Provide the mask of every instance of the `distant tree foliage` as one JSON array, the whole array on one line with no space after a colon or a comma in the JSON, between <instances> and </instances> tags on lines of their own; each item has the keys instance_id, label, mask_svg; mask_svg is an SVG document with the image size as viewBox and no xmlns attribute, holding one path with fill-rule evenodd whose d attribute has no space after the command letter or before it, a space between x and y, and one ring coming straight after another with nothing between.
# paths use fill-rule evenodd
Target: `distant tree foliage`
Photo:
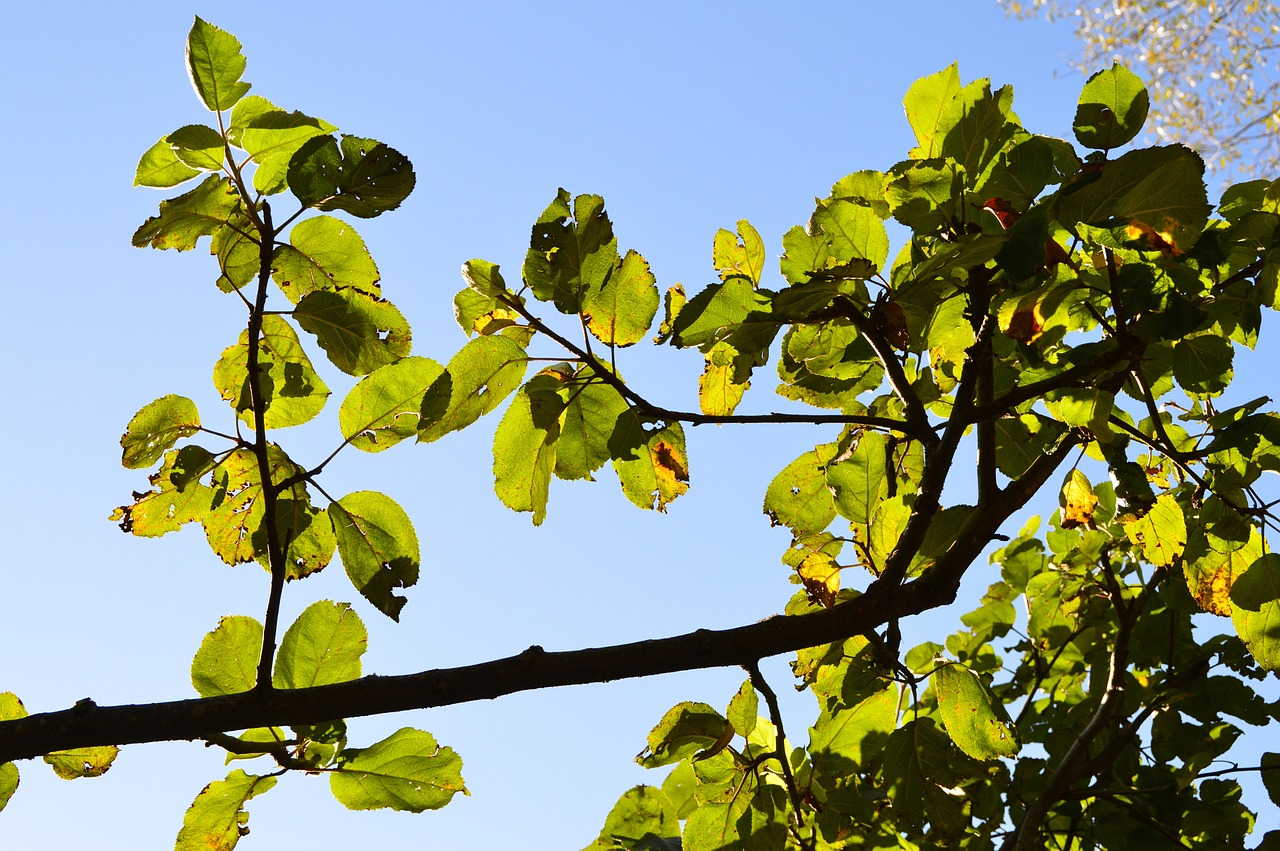
<instances>
[{"instance_id":1,"label":"distant tree foliage","mask_svg":"<svg viewBox=\"0 0 1280 851\"><path fill-rule=\"evenodd\" d=\"M1272 172L1280 162L1280 7L1269 0L1122 0L1088 5L1049 0L1000 0L1008 12L1023 19L1043 14L1050 20L1074 19L1083 54L1071 65L1089 73L1114 60L1131 67L1147 84L1151 97L1151 130L1161 143L1183 142L1198 148L1211 168L1246 175Z\"/></svg>"}]
</instances>

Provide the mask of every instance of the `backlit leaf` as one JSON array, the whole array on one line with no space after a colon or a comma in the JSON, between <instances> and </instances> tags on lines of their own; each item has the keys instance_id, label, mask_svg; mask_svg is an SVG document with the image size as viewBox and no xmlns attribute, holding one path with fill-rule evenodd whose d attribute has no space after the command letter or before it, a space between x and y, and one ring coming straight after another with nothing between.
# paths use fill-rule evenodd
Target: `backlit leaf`
<instances>
[{"instance_id":1,"label":"backlit leaf","mask_svg":"<svg viewBox=\"0 0 1280 851\"><path fill-rule=\"evenodd\" d=\"M343 751L336 771L330 774L331 789L336 799L350 809L357 810L390 808L394 810L416 812L444 807L458 792L467 794L460 770L463 762L451 748L439 746L431 734L410 728L403 728L368 748L359 749L349 748Z\"/></svg>"},{"instance_id":2,"label":"backlit leaf","mask_svg":"<svg viewBox=\"0 0 1280 851\"><path fill-rule=\"evenodd\" d=\"M195 188L186 193L160 202L158 215L147 219L133 235L132 243L135 247L174 248L180 251L192 249L201 236L209 236L233 219L240 202L239 196L227 178L211 174Z\"/></svg>"},{"instance_id":3,"label":"backlit leaf","mask_svg":"<svg viewBox=\"0 0 1280 851\"><path fill-rule=\"evenodd\" d=\"M1232 616L1230 592L1237 578L1264 554L1262 537L1255 528L1250 527L1249 541L1244 546L1223 555L1206 546L1198 558L1184 560L1183 567L1189 590L1201 607L1211 613L1226 617Z\"/></svg>"},{"instance_id":4,"label":"backlit leaf","mask_svg":"<svg viewBox=\"0 0 1280 851\"><path fill-rule=\"evenodd\" d=\"M199 97L209 111L220 112L231 108L249 90L250 85L239 80L247 65L241 50L241 43L234 36L215 26L206 22L197 16L187 38L186 51L187 68L192 83Z\"/></svg>"},{"instance_id":5,"label":"backlit leaf","mask_svg":"<svg viewBox=\"0 0 1280 851\"><path fill-rule=\"evenodd\" d=\"M533 227L522 275L538 300L552 302L559 311L573 315L585 309L585 301L602 288L618 263L617 241L601 197L593 195L580 195L573 199L571 211L569 192L559 189L556 197L541 215Z\"/></svg>"},{"instance_id":6,"label":"backlit leaf","mask_svg":"<svg viewBox=\"0 0 1280 851\"><path fill-rule=\"evenodd\" d=\"M861 773L870 769L869 763L881 754L889 736L896 727L898 715L899 689L895 684L890 684L848 707L838 703L824 705L818 718L811 730L809 750L815 769L829 779Z\"/></svg>"},{"instance_id":7,"label":"backlit leaf","mask_svg":"<svg viewBox=\"0 0 1280 851\"><path fill-rule=\"evenodd\" d=\"M303 205L325 211L340 210L362 218L371 218L397 208L413 190L416 178L410 160L399 152L375 140L343 135L340 145L331 135L308 138L292 155L287 170L287 185Z\"/></svg>"},{"instance_id":8,"label":"backlit leaf","mask_svg":"<svg viewBox=\"0 0 1280 851\"><path fill-rule=\"evenodd\" d=\"M144 153L139 162L135 174L134 185L156 188L169 188L180 184L200 174L199 170L185 165L180 159L165 137L161 139Z\"/></svg>"},{"instance_id":9,"label":"backlit leaf","mask_svg":"<svg viewBox=\"0 0 1280 851\"><path fill-rule=\"evenodd\" d=\"M710 748L718 742L726 729L729 722L712 707L704 703L692 702L683 702L670 709L648 735L646 748L635 760L645 768L653 768L674 763L695 755Z\"/></svg>"},{"instance_id":10,"label":"backlit leaf","mask_svg":"<svg viewBox=\"0 0 1280 851\"><path fill-rule=\"evenodd\" d=\"M615 388L603 382L590 366L581 366L572 378L572 384L561 418L560 434L557 440L555 474L559 478L569 480L592 478L591 474L610 460L609 441L618 419L628 411L628 405Z\"/></svg>"},{"instance_id":11,"label":"backlit leaf","mask_svg":"<svg viewBox=\"0 0 1280 851\"><path fill-rule=\"evenodd\" d=\"M957 832L963 821L964 794L952 786L954 775L950 767L952 759L946 735L936 728L932 718L920 718L908 722L890 734L884 752L884 776L887 789L900 825L918 829L926 820L940 834L945 836Z\"/></svg>"},{"instance_id":12,"label":"backlit leaf","mask_svg":"<svg viewBox=\"0 0 1280 851\"><path fill-rule=\"evenodd\" d=\"M1210 209L1203 180L1204 165L1199 156L1188 148L1174 145L1132 151L1104 165L1099 179L1059 199L1058 214L1063 225L1070 226L1077 222L1101 226L1124 225L1138 222L1173 248L1176 253L1188 252L1203 229Z\"/></svg>"},{"instance_id":13,"label":"backlit leaf","mask_svg":"<svg viewBox=\"0 0 1280 851\"><path fill-rule=\"evenodd\" d=\"M303 329L315 335L332 363L346 373L356 376L364 375L381 366L410 354L412 342L410 327L398 309L390 303L354 288L346 287L338 290L314 290L303 297L294 312L294 317Z\"/></svg>"},{"instance_id":14,"label":"backlit leaf","mask_svg":"<svg viewBox=\"0 0 1280 851\"><path fill-rule=\"evenodd\" d=\"M627 498L641 508L665 511L668 504L688 490L688 460L683 429L678 421L649 432L634 411L629 410L620 416L608 444L614 467Z\"/></svg>"},{"instance_id":15,"label":"backlit leaf","mask_svg":"<svg viewBox=\"0 0 1280 851\"><path fill-rule=\"evenodd\" d=\"M101 776L109 770L119 751L117 747L108 745L73 749L53 752L46 755L42 758L60 778L68 780Z\"/></svg>"},{"instance_id":16,"label":"backlit leaf","mask_svg":"<svg viewBox=\"0 0 1280 851\"><path fill-rule=\"evenodd\" d=\"M759 704L759 698L753 685L748 678L731 700L726 713L726 718L738 734L744 737L749 736L756 727Z\"/></svg>"},{"instance_id":17,"label":"backlit leaf","mask_svg":"<svg viewBox=\"0 0 1280 851\"><path fill-rule=\"evenodd\" d=\"M1234 351L1230 341L1214 335L1202 335L1175 340L1173 348L1173 373L1179 384L1189 393L1201 396L1215 396L1222 392L1231 382L1233 375L1232 366Z\"/></svg>"},{"instance_id":18,"label":"backlit leaf","mask_svg":"<svg viewBox=\"0 0 1280 851\"><path fill-rule=\"evenodd\" d=\"M277 249L272 262L272 278L291 301L296 304L306 295L315 290L329 290L351 287L376 297L381 295L379 284L380 274L363 240L350 224L331 216L317 216L298 223L291 231L289 244Z\"/></svg>"},{"instance_id":19,"label":"backlit leaf","mask_svg":"<svg viewBox=\"0 0 1280 851\"><path fill-rule=\"evenodd\" d=\"M192 684L201 697L209 697L246 692L256 685L257 668L261 653L264 627L252 617L235 615L221 618L216 628L205 636L193 660L191 671Z\"/></svg>"},{"instance_id":20,"label":"backlit leaf","mask_svg":"<svg viewBox=\"0 0 1280 851\"><path fill-rule=\"evenodd\" d=\"M356 589L380 611L396 621L407 599L394 594L396 590L413 586L418 581L420 552L418 540L408 516L398 504L383 494L370 491L353 492L329 505L328 510L337 538L338 550L347 573Z\"/></svg>"},{"instance_id":21,"label":"backlit leaf","mask_svg":"<svg viewBox=\"0 0 1280 851\"><path fill-rule=\"evenodd\" d=\"M1115 63L1112 67L1093 74L1086 83L1081 94L1073 126L1076 137L1084 147L1108 150L1124 145L1138 135L1147 116L1150 104L1148 94L1141 80L1125 67Z\"/></svg>"},{"instance_id":22,"label":"backlit leaf","mask_svg":"<svg viewBox=\"0 0 1280 851\"><path fill-rule=\"evenodd\" d=\"M597 840L583 851L603 851L620 848L650 848L656 851L666 845L679 842L680 826L676 808L663 790L650 786L639 785L625 792L611 810Z\"/></svg>"},{"instance_id":23,"label":"backlit leaf","mask_svg":"<svg viewBox=\"0 0 1280 851\"><path fill-rule=\"evenodd\" d=\"M1020 747L1016 730L1005 711L1002 703L995 699L977 674L961 664L940 666L930 677L937 695L941 716L949 736L962 751L974 759L988 760L1015 755Z\"/></svg>"},{"instance_id":24,"label":"backlit leaf","mask_svg":"<svg viewBox=\"0 0 1280 851\"><path fill-rule=\"evenodd\" d=\"M249 813L243 808L247 801L276 785L276 777L248 775L239 768L229 773L225 780L213 782L203 789L184 815L183 824L176 841L175 851L230 851L236 847L240 838L248 832Z\"/></svg>"},{"instance_id":25,"label":"backlit leaf","mask_svg":"<svg viewBox=\"0 0 1280 851\"><path fill-rule=\"evenodd\" d=\"M19 769L11 762L0 763L0 811L2 811L18 788L19 782Z\"/></svg>"},{"instance_id":26,"label":"backlit leaf","mask_svg":"<svg viewBox=\"0 0 1280 851\"><path fill-rule=\"evenodd\" d=\"M550 478L556 466L557 441L560 435L561 419L569 392L565 383L570 375L564 365L558 365L541 371L520 389L499 424L494 437L494 461L495 491L500 500L511 510L533 512L533 524L540 525L545 516Z\"/></svg>"},{"instance_id":27,"label":"backlit leaf","mask_svg":"<svg viewBox=\"0 0 1280 851\"><path fill-rule=\"evenodd\" d=\"M339 422L343 437L354 447L369 452L380 452L417 433L420 423L424 394L444 373L444 367L429 358L409 357L378 368L360 380L351 390L340 407Z\"/></svg>"},{"instance_id":28,"label":"backlit leaf","mask_svg":"<svg viewBox=\"0 0 1280 851\"><path fill-rule=\"evenodd\" d=\"M903 102L908 120L914 132L918 145L909 153L915 159L937 157L941 149L942 138L946 128L940 127L944 115L951 102L960 91L958 66L954 64L933 75L919 79L910 86Z\"/></svg>"},{"instance_id":29,"label":"backlit leaf","mask_svg":"<svg viewBox=\"0 0 1280 851\"><path fill-rule=\"evenodd\" d=\"M1231 612L1232 620L1237 632L1257 662L1266 670L1273 671L1280 669L1280 554L1268 553L1255 561L1235 579L1230 592Z\"/></svg>"},{"instance_id":30,"label":"backlit leaf","mask_svg":"<svg viewBox=\"0 0 1280 851\"><path fill-rule=\"evenodd\" d=\"M249 153L257 165L253 181L255 189L267 196L283 191L287 184L287 170L293 154L310 138L335 132L337 128L325 121L296 112L287 112L277 108L264 98L249 95L238 102L232 112L229 138L231 142Z\"/></svg>"},{"instance_id":31,"label":"backlit leaf","mask_svg":"<svg viewBox=\"0 0 1280 851\"><path fill-rule=\"evenodd\" d=\"M272 687L280 689L296 689L342 682L358 679L361 674L361 657L367 648L367 631L356 612L347 604L328 601L318 601L307 608L289 628L281 640L275 663Z\"/></svg>"},{"instance_id":32,"label":"backlit leaf","mask_svg":"<svg viewBox=\"0 0 1280 851\"><path fill-rule=\"evenodd\" d=\"M219 171L224 161L225 150L223 137L218 131L205 125L195 125L183 126L165 138L178 160L189 167L204 171Z\"/></svg>"},{"instance_id":33,"label":"backlit leaf","mask_svg":"<svg viewBox=\"0 0 1280 851\"><path fill-rule=\"evenodd\" d=\"M1153 565L1165 567L1171 566L1177 558L1181 556L1186 546L1187 532L1183 511L1172 495L1166 493L1159 496L1149 511L1139 518L1125 522L1124 527L1127 536L1132 543L1141 548L1143 556Z\"/></svg>"},{"instance_id":34,"label":"backlit leaf","mask_svg":"<svg viewBox=\"0 0 1280 851\"><path fill-rule=\"evenodd\" d=\"M214 467L214 457L200 446L188 445L179 450L170 450L165 453L161 469L148 478L154 490L134 494L135 501L132 505L119 507L110 518L119 523L123 531L144 537L157 537L176 530L186 523L203 521L213 502L214 490L199 480Z\"/></svg>"},{"instance_id":35,"label":"backlit leaf","mask_svg":"<svg viewBox=\"0 0 1280 851\"><path fill-rule=\"evenodd\" d=\"M281 315L265 315L262 320L258 351L259 385L266 404L264 419L266 429L274 429L294 426L310 421L323 409L330 394L328 387L315 371L291 324ZM215 385L224 400L231 402L241 421L251 428L255 427L248 373L249 336L246 328L236 344L226 349L215 366L213 376Z\"/></svg>"},{"instance_id":36,"label":"backlit leaf","mask_svg":"<svg viewBox=\"0 0 1280 851\"><path fill-rule=\"evenodd\" d=\"M763 272L765 260L765 250L763 241L757 231L746 219L737 221L737 234L725 229L719 229L715 235L713 245L713 264L719 272L722 281L735 276L746 278L755 286L759 285Z\"/></svg>"},{"instance_id":37,"label":"backlit leaf","mask_svg":"<svg viewBox=\"0 0 1280 851\"><path fill-rule=\"evenodd\" d=\"M1098 503L1098 499L1086 475L1078 469L1073 469L1068 475L1063 485L1060 498L1062 509L1062 527L1066 529L1092 525L1094 512Z\"/></svg>"},{"instance_id":38,"label":"backlit leaf","mask_svg":"<svg viewBox=\"0 0 1280 851\"><path fill-rule=\"evenodd\" d=\"M647 261L633 250L628 252L599 286L588 289L582 301L581 311L592 334L604 343L621 347L629 346L643 339L656 313L659 302L659 294Z\"/></svg>"},{"instance_id":39,"label":"backlit leaf","mask_svg":"<svg viewBox=\"0 0 1280 851\"><path fill-rule=\"evenodd\" d=\"M835 445L825 444L812 451L804 453L775 476L765 492L764 509L774 523L780 523L790 528L796 537L808 535L825 530L836 517L836 507L824 468L825 463L834 455Z\"/></svg>"},{"instance_id":40,"label":"backlit leaf","mask_svg":"<svg viewBox=\"0 0 1280 851\"><path fill-rule=\"evenodd\" d=\"M200 426L199 416L194 402L185 397L169 394L143 407L130 421L120 441L123 451L122 465L131 469L149 467L161 458L178 440L196 433Z\"/></svg>"},{"instance_id":41,"label":"backlit leaf","mask_svg":"<svg viewBox=\"0 0 1280 851\"><path fill-rule=\"evenodd\" d=\"M433 382L424 395L418 437L418 442L429 442L466 427L497 407L521 384L528 366L528 359L524 348L505 335L478 337L470 341L449 361L444 373Z\"/></svg>"},{"instance_id":42,"label":"backlit leaf","mask_svg":"<svg viewBox=\"0 0 1280 851\"><path fill-rule=\"evenodd\" d=\"M826 469L826 480L834 496L836 509L842 517L859 524L869 522L880 502L888 494L887 463L889 459L887 451L888 439L883 433L867 431L856 436L856 443L850 452L836 463L829 464Z\"/></svg>"}]
</instances>

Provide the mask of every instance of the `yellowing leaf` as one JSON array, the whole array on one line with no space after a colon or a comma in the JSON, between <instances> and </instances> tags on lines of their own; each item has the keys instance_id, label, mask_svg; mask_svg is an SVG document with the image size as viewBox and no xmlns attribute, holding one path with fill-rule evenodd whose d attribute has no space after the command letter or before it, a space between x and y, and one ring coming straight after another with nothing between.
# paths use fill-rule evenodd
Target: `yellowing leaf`
<instances>
[{"instance_id":1,"label":"yellowing leaf","mask_svg":"<svg viewBox=\"0 0 1280 851\"><path fill-rule=\"evenodd\" d=\"M1091 525L1098 500L1088 479L1080 470L1074 468L1065 480L1061 494L1061 504L1063 509L1061 526L1065 529Z\"/></svg>"},{"instance_id":2,"label":"yellowing leaf","mask_svg":"<svg viewBox=\"0 0 1280 851\"><path fill-rule=\"evenodd\" d=\"M249 815L244 809L245 802L275 786L276 778L271 776L255 776L238 769L228 774L225 780L212 782L202 790L184 816L183 825L176 840L175 851L230 851L236 847L240 838L247 833Z\"/></svg>"},{"instance_id":3,"label":"yellowing leaf","mask_svg":"<svg viewBox=\"0 0 1280 851\"><path fill-rule=\"evenodd\" d=\"M840 567L830 555L824 551L815 551L806 556L797 569L797 573L810 597L820 603L826 608L835 604L835 598L840 586Z\"/></svg>"},{"instance_id":4,"label":"yellowing leaf","mask_svg":"<svg viewBox=\"0 0 1280 851\"><path fill-rule=\"evenodd\" d=\"M1209 547L1201 558L1184 562L1184 572L1191 594L1205 611L1229 618L1232 614L1230 594L1235 581L1252 563L1263 555L1262 537L1254 527L1246 545L1227 554L1218 553Z\"/></svg>"},{"instance_id":5,"label":"yellowing leaf","mask_svg":"<svg viewBox=\"0 0 1280 851\"><path fill-rule=\"evenodd\" d=\"M1147 514L1123 524L1126 534L1130 541L1141 549L1143 555L1152 565L1166 567L1171 565L1185 550L1187 533L1183 511L1171 494L1161 494Z\"/></svg>"},{"instance_id":6,"label":"yellowing leaf","mask_svg":"<svg viewBox=\"0 0 1280 851\"><path fill-rule=\"evenodd\" d=\"M101 776L109 770L118 753L117 746L95 746L48 753L43 758L60 778L69 780L74 779Z\"/></svg>"}]
</instances>

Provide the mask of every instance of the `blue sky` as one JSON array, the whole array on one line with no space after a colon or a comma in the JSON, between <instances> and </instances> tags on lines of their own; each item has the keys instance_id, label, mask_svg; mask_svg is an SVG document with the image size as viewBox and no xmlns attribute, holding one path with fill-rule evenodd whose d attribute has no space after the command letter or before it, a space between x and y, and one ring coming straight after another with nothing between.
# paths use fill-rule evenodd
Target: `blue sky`
<instances>
[{"instance_id":1,"label":"blue sky","mask_svg":"<svg viewBox=\"0 0 1280 851\"><path fill-rule=\"evenodd\" d=\"M962 76L1015 86L1015 109L1031 131L1067 137L1082 79L1065 69L1075 45L1067 26L1007 20L995 3L808 3L399 4L225 3L10 4L0 36L5 92L3 251L9 305L3 346L3 535L0 690L14 690L33 712L63 708L86 696L103 705L190 697L189 660L222 614L262 615L268 583L256 566L224 567L193 528L154 542L122 535L106 518L146 477L119 467L119 434L138 407L167 392L191 396L212 424L225 410L208 378L214 362L240 331L243 307L211 286L217 269L203 247L186 254L134 250L128 239L163 195L130 186L139 155L175 127L208 120L185 75L182 43L196 13L242 40L254 93L394 146L414 160L419 184L401 211L357 225L382 270L384 292L414 325L415 353L444 361L465 341L451 316L462 261L478 256L502 264L515 279L533 221L560 188L604 195L622 247L641 251L664 288L681 281L691 292L712 281L711 236L747 217L765 238L774 280L781 236L845 173L894 164L913 144L900 101L910 82L958 60ZM766 484L785 463L836 432L813 427L704 427L689 430L692 488L664 517L631 508L607 472L597 483L553 483L549 520L539 529L500 506L491 489L491 420L438 443L368 456L348 450L325 473L326 491L383 490L407 508L423 544L423 574L397 626L355 598L371 634L365 672L399 673L480 661L538 645L563 650L751 622L779 610L793 589L778 559L789 541L759 510ZM638 782L661 782L631 762L663 711L684 698L725 706L744 675L721 670L507 697L495 702L351 722L353 744L370 743L400 726L424 727L460 752L472 796L425 815L346 812L318 778L290 777L252 804L248 850L402 842L425 848L577 849L594 838L616 796ZM0 820L6 848L168 848L193 796L226 771L218 754L192 742L127 747L105 779L64 783L39 764L22 764L23 784ZM640 344L619 363L638 390L660 404L694 410L700 357ZM294 457L318 462L336 442L336 402L351 382L325 372L336 401L317 421L279 436ZM316 599L353 600L343 572L333 569L286 590L285 623ZM742 410L771 411L773 381L765 369ZM786 704L795 739L812 719L812 700L800 694ZM778 692L790 692L785 659L765 668ZM943 640L947 621L911 640ZM988 580L977 575L965 593L980 594Z\"/></svg>"}]
</instances>

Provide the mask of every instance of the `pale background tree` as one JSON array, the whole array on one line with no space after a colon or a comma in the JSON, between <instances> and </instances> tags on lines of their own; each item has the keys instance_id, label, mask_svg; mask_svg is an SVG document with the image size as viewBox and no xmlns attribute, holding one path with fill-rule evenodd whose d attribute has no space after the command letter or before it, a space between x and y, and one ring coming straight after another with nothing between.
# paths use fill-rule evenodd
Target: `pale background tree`
<instances>
[{"instance_id":1,"label":"pale background tree","mask_svg":"<svg viewBox=\"0 0 1280 851\"><path fill-rule=\"evenodd\" d=\"M1280 7L1269 0L1118 0L1103 4L1080 4L1049 0L1000 0L1006 11L1023 19L1042 15L1052 21L1073 22L1082 52L1070 65L1088 74L1116 61L1131 67L1147 84L1151 97L1150 132L1162 143L1182 142L1199 149L1209 165L1224 177L1272 173L1280 162Z\"/></svg>"}]
</instances>

